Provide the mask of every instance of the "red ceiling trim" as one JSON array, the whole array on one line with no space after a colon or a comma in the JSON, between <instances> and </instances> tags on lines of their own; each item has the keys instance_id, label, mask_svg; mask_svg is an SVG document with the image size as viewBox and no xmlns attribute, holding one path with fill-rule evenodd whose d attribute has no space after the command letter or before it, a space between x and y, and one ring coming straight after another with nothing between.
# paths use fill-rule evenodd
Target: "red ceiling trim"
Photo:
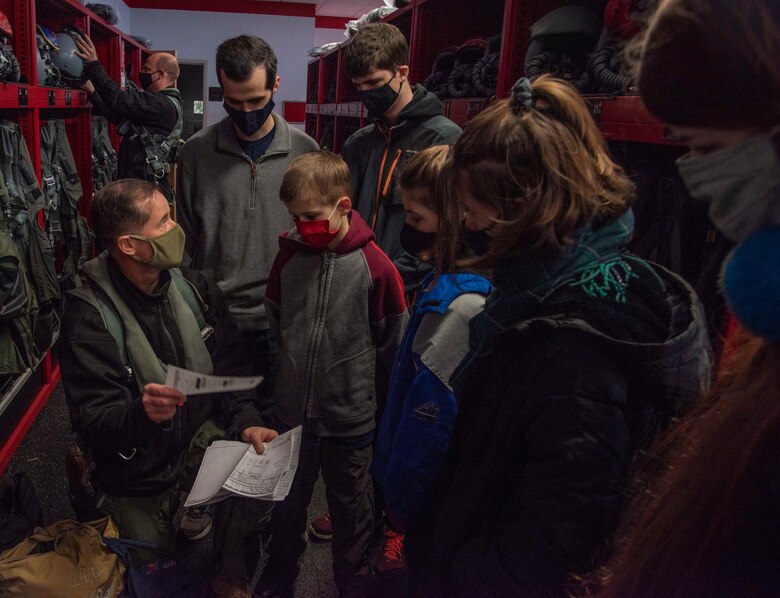
<instances>
[{"instance_id":1,"label":"red ceiling trim","mask_svg":"<svg viewBox=\"0 0 780 598\"><path fill-rule=\"evenodd\" d=\"M324 16L315 16L315 28L332 29L345 29L347 23L352 19L348 17Z\"/></svg>"},{"instance_id":2,"label":"red ceiling trim","mask_svg":"<svg viewBox=\"0 0 780 598\"><path fill-rule=\"evenodd\" d=\"M252 14L257 14L304 17L315 17L316 5L292 2L272 2L260 0L235 0L219 2L212 0L123 0L131 8L159 9Z\"/></svg>"}]
</instances>

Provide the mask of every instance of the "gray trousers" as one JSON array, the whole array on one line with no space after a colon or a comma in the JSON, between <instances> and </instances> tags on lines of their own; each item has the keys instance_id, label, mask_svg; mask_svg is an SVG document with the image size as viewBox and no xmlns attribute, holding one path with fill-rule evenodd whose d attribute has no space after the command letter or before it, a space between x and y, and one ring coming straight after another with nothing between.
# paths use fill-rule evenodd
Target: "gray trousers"
<instances>
[{"instance_id":1,"label":"gray trousers","mask_svg":"<svg viewBox=\"0 0 780 598\"><path fill-rule=\"evenodd\" d=\"M299 465L288 497L274 509L271 525L272 538L269 547L269 561L266 567L266 579L273 578L292 585L298 573L298 561L306 546L307 511L320 470L326 487L326 497L333 528L332 552L334 580L342 595L354 591L369 578L367 554L373 530L373 499L371 479L368 470L372 455L370 439L367 446L356 448L344 443L345 439L318 437L304 433L302 437Z\"/></svg>"}]
</instances>

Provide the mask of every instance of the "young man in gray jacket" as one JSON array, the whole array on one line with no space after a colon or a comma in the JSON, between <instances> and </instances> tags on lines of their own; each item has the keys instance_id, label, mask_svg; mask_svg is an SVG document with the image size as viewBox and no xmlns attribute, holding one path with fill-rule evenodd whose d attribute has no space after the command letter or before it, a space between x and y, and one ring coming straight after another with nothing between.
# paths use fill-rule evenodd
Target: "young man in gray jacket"
<instances>
[{"instance_id":1,"label":"young man in gray jacket","mask_svg":"<svg viewBox=\"0 0 780 598\"><path fill-rule=\"evenodd\" d=\"M254 373L264 375L267 380L260 393L272 383L276 344L270 332L264 302L266 282L278 247L278 234L289 226L289 215L278 197L284 172L295 157L319 148L314 140L288 125L284 119L272 112L274 105L273 96L279 87L276 56L272 48L259 37L243 35L224 41L217 49L216 68L223 94L227 116L220 122L204 129L189 139L180 152L177 186L177 219L187 236L186 252L189 257L189 265L217 281L226 296L231 314L237 322Z\"/></svg>"}]
</instances>

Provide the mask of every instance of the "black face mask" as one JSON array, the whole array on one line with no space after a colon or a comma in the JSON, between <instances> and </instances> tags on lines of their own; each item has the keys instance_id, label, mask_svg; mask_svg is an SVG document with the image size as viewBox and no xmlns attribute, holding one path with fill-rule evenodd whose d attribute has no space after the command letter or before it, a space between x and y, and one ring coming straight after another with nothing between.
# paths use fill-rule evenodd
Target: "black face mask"
<instances>
[{"instance_id":1,"label":"black face mask","mask_svg":"<svg viewBox=\"0 0 780 598\"><path fill-rule=\"evenodd\" d=\"M400 93L400 87L398 92L393 89L390 84L395 77L395 73L392 78L383 86L375 89L365 90L359 90L358 94L367 111L375 116L382 116L390 109L397 99Z\"/></svg>"},{"instance_id":2,"label":"black face mask","mask_svg":"<svg viewBox=\"0 0 780 598\"><path fill-rule=\"evenodd\" d=\"M417 257L423 253L432 249L435 241L435 233L423 232L416 229L404 222L400 234L400 243L403 249L411 255Z\"/></svg>"},{"instance_id":3,"label":"black face mask","mask_svg":"<svg viewBox=\"0 0 780 598\"><path fill-rule=\"evenodd\" d=\"M152 80L152 75L156 72L160 72L158 71L151 72L153 73L141 72L139 74L139 82L140 86L143 90L147 90L156 80Z\"/></svg>"},{"instance_id":4,"label":"black face mask","mask_svg":"<svg viewBox=\"0 0 780 598\"><path fill-rule=\"evenodd\" d=\"M461 229L460 233L462 242L466 247L472 251L474 255L478 257L486 254L490 249L492 239L485 229L474 231L467 229L463 223L461 223Z\"/></svg>"},{"instance_id":5,"label":"black face mask","mask_svg":"<svg viewBox=\"0 0 780 598\"><path fill-rule=\"evenodd\" d=\"M243 111L230 107L225 101L222 106L238 128L247 136L251 136L257 132L265 123L270 116L275 105L272 97L269 101L263 108L251 111Z\"/></svg>"}]
</instances>

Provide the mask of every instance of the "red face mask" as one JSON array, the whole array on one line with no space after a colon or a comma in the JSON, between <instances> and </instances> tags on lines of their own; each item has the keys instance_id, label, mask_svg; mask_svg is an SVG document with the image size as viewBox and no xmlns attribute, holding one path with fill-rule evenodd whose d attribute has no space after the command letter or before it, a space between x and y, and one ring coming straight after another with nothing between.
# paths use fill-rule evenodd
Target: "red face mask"
<instances>
[{"instance_id":1,"label":"red face mask","mask_svg":"<svg viewBox=\"0 0 780 598\"><path fill-rule=\"evenodd\" d=\"M330 230L330 223L329 219L338 208L338 203L327 219L312 221L304 221L300 220L296 222L296 227L299 234L304 242L317 249L322 249L328 246L339 233L341 220L339 220L339 226L334 230Z\"/></svg>"}]
</instances>

